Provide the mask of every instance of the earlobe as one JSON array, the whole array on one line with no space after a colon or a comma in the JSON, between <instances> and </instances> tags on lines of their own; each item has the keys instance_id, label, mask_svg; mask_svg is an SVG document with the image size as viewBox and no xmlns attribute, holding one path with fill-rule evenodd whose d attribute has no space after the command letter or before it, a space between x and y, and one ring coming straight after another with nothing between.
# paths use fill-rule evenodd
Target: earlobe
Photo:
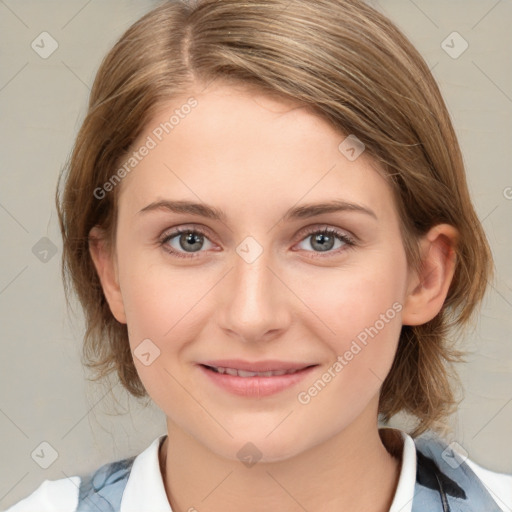
<instances>
[{"instance_id":1,"label":"earlobe","mask_svg":"<svg viewBox=\"0 0 512 512\"><path fill-rule=\"evenodd\" d=\"M104 237L104 233L99 227L95 226L90 230L89 237L89 251L99 277L105 297L109 305L111 312L118 322L126 324L126 316L120 288L116 261L114 256L108 248Z\"/></svg>"},{"instance_id":2,"label":"earlobe","mask_svg":"<svg viewBox=\"0 0 512 512\"><path fill-rule=\"evenodd\" d=\"M448 224L440 224L430 229L420 242L420 250L422 257L421 271L410 275L408 282L408 288L402 313L402 325L421 325L433 319L440 311L444 303L454 274L456 261L456 254L455 250L458 238L458 232L454 227Z\"/></svg>"}]
</instances>

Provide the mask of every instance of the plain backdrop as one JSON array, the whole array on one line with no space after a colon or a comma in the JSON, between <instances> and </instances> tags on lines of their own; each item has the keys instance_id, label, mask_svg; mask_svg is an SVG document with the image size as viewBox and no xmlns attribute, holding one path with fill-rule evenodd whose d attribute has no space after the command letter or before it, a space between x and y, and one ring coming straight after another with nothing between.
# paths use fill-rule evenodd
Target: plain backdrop
<instances>
[{"instance_id":1,"label":"plain backdrop","mask_svg":"<svg viewBox=\"0 0 512 512\"><path fill-rule=\"evenodd\" d=\"M114 385L115 400L101 387L88 383L79 359L83 328L81 317L68 318L60 275L61 241L54 204L54 193L58 173L68 157L85 109L93 77L103 56L128 26L158 4L152 1L106 0L0 0L0 139L2 146L0 154L0 330L1 334L0 445L0 508L6 508L34 490L46 479L57 479L89 471L108 461L139 453L157 436L165 432L165 417L154 405L144 408ZM474 331L464 339L463 348L470 352L467 363L458 367L466 394L458 413L451 419L453 440L466 450L470 458L491 470L512 473L512 240L512 57L512 3L507 0L382 0L371 4L389 16L406 34L423 55L439 83L457 131L467 167L468 181L477 212L488 236L495 259L497 278L490 286ZM57 459L45 470L32 455L49 442ZM45 37L45 52L58 45L52 54L43 59L40 38Z\"/></svg>"}]
</instances>

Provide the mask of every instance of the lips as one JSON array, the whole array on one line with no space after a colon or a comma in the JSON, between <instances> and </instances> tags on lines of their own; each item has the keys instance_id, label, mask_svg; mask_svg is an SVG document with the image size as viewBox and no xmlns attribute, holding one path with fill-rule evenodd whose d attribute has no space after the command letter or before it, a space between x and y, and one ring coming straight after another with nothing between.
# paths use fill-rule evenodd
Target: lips
<instances>
[{"instance_id":1,"label":"lips","mask_svg":"<svg viewBox=\"0 0 512 512\"><path fill-rule=\"evenodd\" d=\"M230 393L248 398L261 398L276 394L286 389L295 387L319 365L313 364L271 360L252 362L237 360L217 360L204 362L197 365L203 375L221 389Z\"/></svg>"}]
</instances>

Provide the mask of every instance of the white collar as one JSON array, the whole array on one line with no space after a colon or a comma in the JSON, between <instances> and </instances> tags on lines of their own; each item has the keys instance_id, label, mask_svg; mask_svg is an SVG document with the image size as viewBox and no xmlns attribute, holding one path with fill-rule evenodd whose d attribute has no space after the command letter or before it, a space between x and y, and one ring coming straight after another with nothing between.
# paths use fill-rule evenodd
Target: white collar
<instances>
[{"instance_id":1,"label":"white collar","mask_svg":"<svg viewBox=\"0 0 512 512\"><path fill-rule=\"evenodd\" d=\"M132 467L122 498L120 506L120 512L139 512L142 510L149 510L152 512L173 512L168 501L160 468L158 455L160 443L167 434L163 434L154 440L148 448L147 448L135 458Z\"/></svg>"},{"instance_id":2,"label":"white collar","mask_svg":"<svg viewBox=\"0 0 512 512\"><path fill-rule=\"evenodd\" d=\"M135 458L123 495L120 507L120 512L139 512L143 510L151 510L151 512L172 512L166 493L160 468L158 454L160 444L166 433L153 440L152 444ZM389 512L411 512L416 478L416 454L414 441L406 432L394 428L400 433L404 442L399 480L393 501Z\"/></svg>"},{"instance_id":3,"label":"white collar","mask_svg":"<svg viewBox=\"0 0 512 512\"><path fill-rule=\"evenodd\" d=\"M417 461L416 456L416 448L413 438L403 431L398 429L392 429L400 432L404 442L403 447L401 467L399 479L393 501L388 512L411 512L416 482Z\"/></svg>"}]
</instances>

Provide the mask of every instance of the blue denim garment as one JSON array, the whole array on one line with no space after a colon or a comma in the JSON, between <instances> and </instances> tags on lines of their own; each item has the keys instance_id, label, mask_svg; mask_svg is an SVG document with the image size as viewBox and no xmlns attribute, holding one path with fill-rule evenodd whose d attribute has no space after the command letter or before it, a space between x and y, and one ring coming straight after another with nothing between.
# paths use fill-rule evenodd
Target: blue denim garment
<instances>
[{"instance_id":1,"label":"blue denim garment","mask_svg":"<svg viewBox=\"0 0 512 512\"><path fill-rule=\"evenodd\" d=\"M82 477L80 485L77 512L119 512L121 501L124 490L129 477L135 456L133 456L122 460L105 464L91 474Z\"/></svg>"},{"instance_id":2,"label":"blue denim garment","mask_svg":"<svg viewBox=\"0 0 512 512\"><path fill-rule=\"evenodd\" d=\"M425 512L429 511L452 512L502 512L482 482L474 473L461 456L452 450L450 446L439 438L430 433L414 440L416 448L417 462L416 482L412 507L412 512Z\"/></svg>"},{"instance_id":3,"label":"blue denim garment","mask_svg":"<svg viewBox=\"0 0 512 512\"><path fill-rule=\"evenodd\" d=\"M461 457L440 439L431 433L414 439L417 458L417 470L412 512L502 512L483 484ZM129 477L135 456L103 465L94 472L83 477L80 485L78 506L75 512L119 512L122 496Z\"/></svg>"}]
</instances>

